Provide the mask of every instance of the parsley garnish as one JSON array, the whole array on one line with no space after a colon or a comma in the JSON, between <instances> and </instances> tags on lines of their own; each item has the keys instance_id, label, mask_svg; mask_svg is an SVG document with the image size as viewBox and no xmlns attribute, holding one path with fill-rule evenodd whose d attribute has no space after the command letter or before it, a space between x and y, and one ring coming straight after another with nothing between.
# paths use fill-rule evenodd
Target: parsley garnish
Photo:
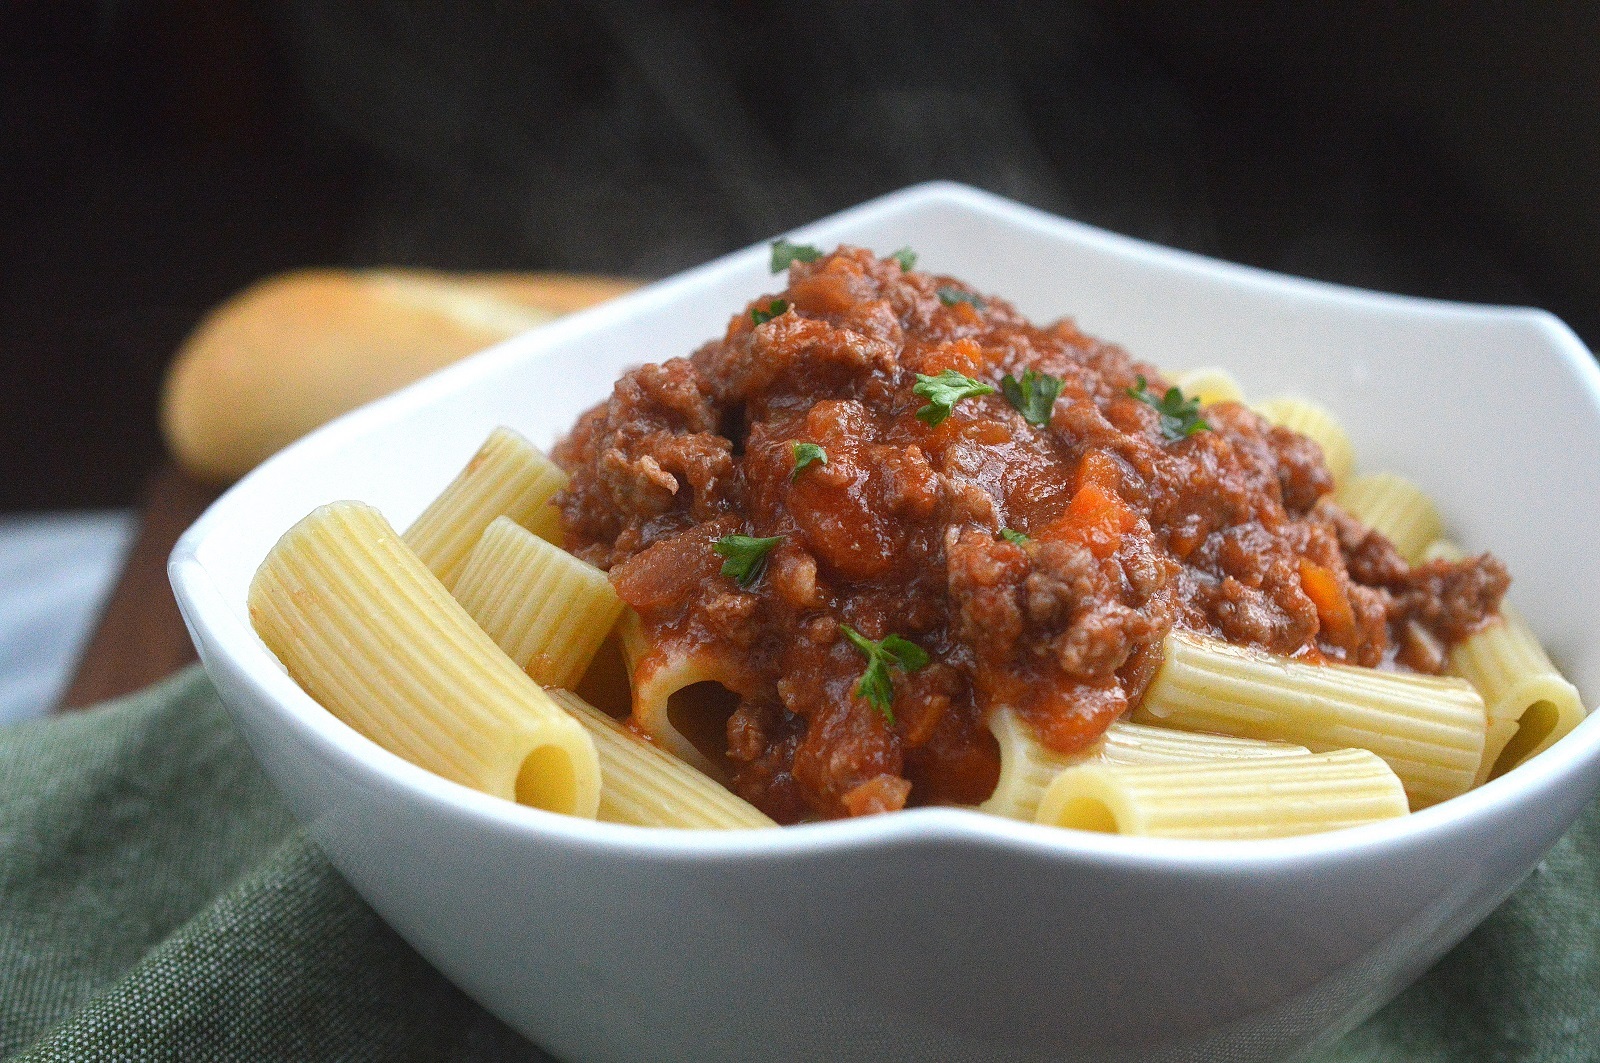
<instances>
[{"instance_id":1,"label":"parsley garnish","mask_svg":"<svg viewBox=\"0 0 1600 1063\"><path fill-rule=\"evenodd\" d=\"M917 254L909 247L904 247L887 256L899 264L903 272L908 272L913 269L917 260Z\"/></svg>"},{"instance_id":2,"label":"parsley garnish","mask_svg":"<svg viewBox=\"0 0 1600 1063\"><path fill-rule=\"evenodd\" d=\"M783 540L783 536L760 538L734 534L721 537L715 542L713 548L718 554L726 559L720 570L722 575L734 579L741 587L748 588L759 578L764 568L767 554Z\"/></svg>"},{"instance_id":3,"label":"parsley garnish","mask_svg":"<svg viewBox=\"0 0 1600 1063\"><path fill-rule=\"evenodd\" d=\"M936 378L919 373L912 392L928 399L929 403L916 410L916 418L931 426L936 426L948 417L955 403L963 398L992 394L995 390L993 386L976 380L952 369L945 369Z\"/></svg>"},{"instance_id":4,"label":"parsley garnish","mask_svg":"<svg viewBox=\"0 0 1600 1063\"><path fill-rule=\"evenodd\" d=\"M1148 390L1146 378L1140 374L1137 378L1137 387L1126 389L1128 395L1154 408L1160 415L1159 427L1163 437L1169 441L1178 441L1211 427L1199 414L1200 399L1196 398L1185 399L1178 387L1171 387L1160 400Z\"/></svg>"},{"instance_id":5,"label":"parsley garnish","mask_svg":"<svg viewBox=\"0 0 1600 1063\"><path fill-rule=\"evenodd\" d=\"M770 269L773 274L781 273L795 261L812 262L821 257L821 252L814 246L793 243L782 238L772 243Z\"/></svg>"},{"instance_id":6,"label":"parsley garnish","mask_svg":"<svg viewBox=\"0 0 1600 1063\"><path fill-rule=\"evenodd\" d=\"M1001 528L998 533L1000 537L1009 542L1020 546L1030 541L1031 537L1021 532L1008 528Z\"/></svg>"},{"instance_id":7,"label":"parsley garnish","mask_svg":"<svg viewBox=\"0 0 1600 1063\"><path fill-rule=\"evenodd\" d=\"M1001 387L1004 396L1022 415L1027 422L1036 426L1048 425L1054 404L1062 388L1062 380L1027 368L1019 381L1008 373L1002 378Z\"/></svg>"},{"instance_id":8,"label":"parsley garnish","mask_svg":"<svg viewBox=\"0 0 1600 1063\"><path fill-rule=\"evenodd\" d=\"M890 667L898 667L907 672L917 671L930 663L930 657L921 647L895 634L890 634L879 642L873 642L848 625L840 622L839 627L860 652L868 658L868 665L855 689L856 695L865 699L880 711L891 726L896 723L892 710L894 691L889 672Z\"/></svg>"},{"instance_id":9,"label":"parsley garnish","mask_svg":"<svg viewBox=\"0 0 1600 1063\"><path fill-rule=\"evenodd\" d=\"M755 325L759 326L785 313L789 308L789 304L784 299L773 299L765 310L758 308L751 309L751 316Z\"/></svg>"},{"instance_id":10,"label":"parsley garnish","mask_svg":"<svg viewBox=\"0 0 1600 1063\"><path fill-rule=\"evenodd\" d=\"M968 303L981 312L984 308L984 302L980 296L951 286L942 286L937 289L937 294L942 304L948 307L961 303Z\"/></svg>"},{"instance_id":11,"label":"parsley garnish","mask_svg":"<svg viewBox=\"0 0 1600 1063\"><path fill-rule=\"evenodd\" d=\"M790 478L792 483L806 466L815 462L819 462L825 466L828 462L827 454L823 447L814 443L806 442L795 442L792 446L794 465Z\"/></svg>"}]
</instances>

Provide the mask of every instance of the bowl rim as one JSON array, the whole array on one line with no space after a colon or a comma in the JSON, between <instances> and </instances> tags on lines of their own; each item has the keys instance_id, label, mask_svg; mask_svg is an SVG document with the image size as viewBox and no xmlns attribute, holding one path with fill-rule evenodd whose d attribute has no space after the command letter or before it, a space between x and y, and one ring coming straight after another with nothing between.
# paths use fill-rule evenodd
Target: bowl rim
<instances>
[{"instance_id":1,"label":"bowl rim","mask_svg":"<svg viewBox=\"0 0 1600 1063\"><path fill-rule=\"evenodd\" d=\"M570 817L504 801L435 775L379 746L334 716L302 690L227 602L198 554L227 502L270 467L305 451L336 449L368 427L428 404L436 392L466 385L474 378L594 330L669 305L682 293L766 257L770 243L762 241L492 347L352 411L295 442L235 483L179 538L168 560L168 577L196 645L215 649L204 663L213 676L226 665L272 715L274 726L293 727L322 750L327 764L372 786L402 791L480 826L608 852L687 861L816 857L923 844L1003 849L1040 859L1083 860L1130 869L1254 872L1287 870L1308 863L1400 852L1514 806L1540 801L1586 764L1600 760L1600 713L1591 711L1575 730L1527 764L1462 795L1396 819L1330 832L1277 839L1200 841L1099 834L1018 821L963 808L925 807L865 818L804 824L773 830L664 830ZM957 182L932 181L893 192L782 234L800 241L832 229L935 206L960 206L1001 222L1018 223L1156 268L1208 274L1284 298L1330 300L1369 310L1422 312L1500 321L1512 319L1534 327L1576 378L1596 419L1600 421L1600 368L1581 340L1559 319L1544 310L1453 302L1373 291L1282 274L1143 241L1060 217Z\"/></svg>"}]
</instances>

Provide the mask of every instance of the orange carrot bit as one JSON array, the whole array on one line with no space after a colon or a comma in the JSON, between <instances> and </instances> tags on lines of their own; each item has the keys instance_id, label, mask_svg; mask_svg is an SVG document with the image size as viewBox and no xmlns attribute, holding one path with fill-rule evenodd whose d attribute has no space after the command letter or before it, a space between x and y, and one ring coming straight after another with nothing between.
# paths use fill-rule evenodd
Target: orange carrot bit
<instances>
[{"instance_id":1,"label":"orange carrot bit","mask_svg":"<svg viewBox=\"0 0 1600 1063\"><path fill-rule=\"evenodd\" d=\"M987 363L986 351L972 338L961 338L925 351L915 367L916 371L934 377L944 370L951 369L976 379L981 379Z\"/></svg>"},{"instance_id":2,"label":"orange carrot bit","mask_svg":"<svg viewBox=\"0 0 1600 1063\"><path fill-rule=\"evenodd\" d=\"M1138 518L1116 493L1091 481L1084 483L1074 495L1065 512L1034 537L1048 541L1074 542L1086 547L1098 558L1110 557L1119 548L1123 534L1136 528Z\"/></svg>"},{"instance_id":3,"label":"orange carrot bit","mask_svg":"<svg viewBox=\"0 0 1600 1063\"><path fill-rule=\"evenodd\" d=\"M1106 452L1098 450L1091 450L1084 454L1077 469L1077 482L1079 487L1092 483L1110 492L1115 492L1122 482L1122 470L1116 459Z\"/></svg>"},{"instance_id":4,"label":"orange carrot bit","mask_svg":"<svg viewBox=\"0 0 1600 1063\"><path fill-rule=\"evenodd\" d=\"M1315 605L1321 627L1333 640L1338 641L1354 631L1355 621L1352 607L1334 572L1303 557L1299 563L1299 572L1303 590Z\"/></svg>"}]
</instances>

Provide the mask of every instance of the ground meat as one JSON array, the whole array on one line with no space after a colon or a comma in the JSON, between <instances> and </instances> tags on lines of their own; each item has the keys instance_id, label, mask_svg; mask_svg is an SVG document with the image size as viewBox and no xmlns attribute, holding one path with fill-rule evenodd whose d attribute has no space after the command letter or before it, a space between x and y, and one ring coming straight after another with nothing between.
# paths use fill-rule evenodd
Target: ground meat
<instances>
[{"instance_id":1,"label":"ground meat","mask_svg":"<svg viewBox=\"0 0 1600 1063\"><path fill-rule=\"evenodd\" d=\"M630 371L554 452L572 480L559 498L568 547L609 572L658 655L703 650L735 660L742 688L727 726L727 769L735 790L779 820L868 814L914 804L982 802L998 778L998 751L987 722L1000 709L1016 711L1054 749L1079 750L1139 700L1160 663L1162 640L1174 625L1301 659L1438 670L1448 646L1495 613L1507 576L1493 558L1409 567L1386 541L1329 502L1332 481L1316 443L1229 402L1204 409L1207 428L1175 439L1146 396L1167 390L1159 371L1064 321L1037 328L1002 300L853 248L792 265L785 291L755 300L694 355ZM1058 399L1030 420L1005 397L1002 381L1031 371L1056 380ZM724 572L717 541L733 534L777 541L740 583ZM953 373L984 386L940 404L927 383ZM893 637L915 646L928 663L883 655ZM802 444L823 454L799 468Z\"/></svg>"},{"instance_id":2,"label":"ground meat","mask_svg":"<svg viewBox=\"0 0 1600 1063\"><path fill-rule=\"evenodd\" d=\"M1505 566L1490 553L1455 561L1436 560L1409 567L1389 540L1325 501L1316 514L1336 532L1350 577L1359 585L1351 601L1360 603L1364 612L1371 612L1381 602L1387 626L1397 633L1399 661L1414 670L1437 673L1444 665L1446 648L1478 631L1497 611L1511 581Z\"/></svg>"},{"instance_id":3,"label":"ground meat","mask_svg":"<svg viewBox=\"0 0 1600 1063\"><path fill-rule=\"evenodd\" d=\"M1410 569L1390 540L1351 517L1331 503L1326 503L1320 508L1318 516L1335 530L1351 577L1360 583L1370 586L1391 586L1404 580Z\"/></svg>"},{"instance_id":4,"label":"ground meat","mask_svg":"<svg viewBox=\"0 0 1600 1063\"><path fill-rule=\"evenodd\" d=\"M1481 628L1488 618L1496 613L1511 580L1504 564L1491 555L1485 554L1458 562L1432 561L1413 568L1390 589L1393 595L1389 611L1392 623L1415 622L1445 645L1460 641Z\"/></svg>"},{"instance_id":5,"label":"ground meat","mask_svg":"<svg viewBox=\"0 0 1600 1063\"><path fill-rule=\"evenodd\" d=\"M956 612L956 636L982 661L1010 663L1025 624L1019 587L1032 568L1022 547L973 529L951 528L947 534L946 556L949 598Z\"/></svg>"}]
</instances>

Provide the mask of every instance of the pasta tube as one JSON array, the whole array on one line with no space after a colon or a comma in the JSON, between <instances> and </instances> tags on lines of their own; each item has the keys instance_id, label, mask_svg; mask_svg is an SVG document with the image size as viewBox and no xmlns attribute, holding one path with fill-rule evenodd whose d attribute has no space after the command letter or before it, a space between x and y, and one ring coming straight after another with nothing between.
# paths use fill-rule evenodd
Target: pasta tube
<instances>
[{"instance_id":1,"label":"pasta tube","mask_svg":"<svg viewBox=\"0 0 1600 1063\"><path fill-rule=\"evenodd\" d=\"M510 428L497 427L455 480L430 504L405 533L405 541L447 588L453 590L468 555L491 521L504 515L550 542L561 543L559 512L550 504L554 495L567 484L568 476L538 449Z\"/></svg>"},{"instance_id":2,"label":"pasta tube","mask_svg":"<svg viewBox=\"0 0 1600 1063\"><path fill-rule=\"evenodd\" d=\"M390 751L440 776L493 795L561 813L593 818L599 805L600 773L592 739L491 641L372 506L356 502L340 502L319 508L288 531L270 551L252 580L247 603L254 629L303 689L341 720Z\"/></svg>"},{"instance_id":3,"label":"pasta tube","mask_svg":"<svg viewBox=\"0 0 1600 1063\"><path fill-rule=\"evenodd\" d=\"M630 731L627 727L565 690L552 690L549 695L590 733L598 753L602 780L599 804L600 820L651 827L687 829L731 829L772 827L777 825L763 813L679 759Z\"/></svg>"},{"instance_id":4,"label":"pasta tube","mask_svg":"<svg viewBox=\"0 0 1600 1063\"><path fill-rule=\"evenodd\" d=\"M1502 602L1499 619L1451 648L1448 660L1449 671L1466 679L1480 692L1489 708L1490 721L1514 722L1517 726L1496 754L1488 776L1495 777L1549 748L1585 718L1585 709L1577 689L1559 673L1521 615L1514 608Z\"/></svg>"},{"instance_id":5,"label":"pasta tube","mask_svg":"<svg viewBox=\"0 0 1600 1063\"><path fill-rule=\"evenodd\" d=\"M541 686L572 689L581 679L624 608L605 574L503 516L489 525L467 559L454 589L454 596L498 645Z\"/></svg>"},{"instance_id":6,"label":"pasta tube","mask_svg":"<svg viewBox=\"0 0 1600 1063\"><path fill-rule=\"evenodd\" d=\"M1217 367L1202 367L1173 373L1169 377L1186 397L1199 399L1202 406L1223 402L1243 402L1243 392L1236 379L1227 370Z\"/></svg>"},{"instance_id":7,"label":"pasta tube","mask_svg":"<svg viewBox=\"0 0 1600 1063\"><path fill-rule=\"evenodd\" d=\"M1046 790L1037 814L1037 822L1083 830L1184 839L1266 839L1335 830L1408 814L1407 799L1399 779L1382 759L1364 749L1347 749L1311 755L1143 765L1088 764L1063 771Z\"/></svg>"},{"instance_id":8,"label":"pasta tube","mask_svg":"<svg viewBox=\"0 0 1600 1063\"><path fill-rule=\"evenodd\" d=\"M630 714L632 703L631 685L618 631L615 626L602 643L588 669L572 691L584 700L615 718L625 717Z\"/></svg>"},{"instance_id":9,"label":"pasta tube","mask_svg":"<svg viewBox=\"0 0 1600 1063\"><path fill-rule=\"evenodd\" d=\"M1483 699L1462 679L1379 671L1355 666L1307 663L1235 646L1217 640L1175 631L1164 642L1165 659L1135 715L1137 721L1191 730L1298 743L1315 752L1362 747L1382 757L1401 779L1414 809L1430 805L1467 791L1477 774L1486 742L1487 718Z\"/></svg>"},{"instance_id":10,"label":"pasta tube","mask_svg":"<svg viewBox=\"0 0 1600 1063\"><path fill-rule=\"evenodd\" d=\"M1478 783L1501 774L1549 748L1585 718L1586 709L1576 687L1561 675L1520 613L1509 602L1502 602L1497 620L1452 647L1447 658L1446 670L1469 681L1484 699L1489 719L1489 735ZM1424 560L1459 560L1465 555L1454 543L1439 539L1425 552Z\"/></svg>"},{"instance_id":11,"label":"pasta tube","mask_svg":"<svg viewBox=\"0 0 1600 1063\"><path fill-rule=\"evenodd\" d=\"M1429 545L1443 534L1443 522L1432 500L1420 488L1405 479L1389 472L1356 477L1340 485L1334 494L1334 501L1349 514L1387 537L1408 564L1418 563Z\"/></svg>"},{"instance_id":12,"label":"pasta tube","mask_svg":"<svg viewBox=\"0 0 1600 1063\"><path fill-rule=\"evenodd\" d=\"M1508 719L1490 717L1487 721L1485 750L1473 783L1474 788L1483 784L1496 774L1495 769L1502 754L1519 729L1519 721Z\"/></svg>"},{"instance_id":13,"label":"pasta tube","mask_svg":"<svg viewBox=\"0 0 1600 1063\"><path fill-rule=\"evenodd\" d=\"M633 721L666 750L718 781L727 780L724 766L705 751L726 748L726 721L736 707L736 691L745 685L735 663L720 653L690 652L667 655L651 652L636 612L625 610L618 631L633 690Z\"/></svg>"},{"instance_id":14,"label":"pasta tube","mask_svg":"<svg viewBox=\"0 0 1600 1063\"><path fill-rule=\"evenodd\" d=\"M1041 743L1028 725L1009 709L1001 709L992 716L989 725L999 744L1001 763L1000 779L992 796L979 807L982 811L1021 820L1032 820L1042 797L1052 780L1067 768L1088 763L1131 765L1274 756L1309 755L1309 750L1296 745L1182 731L1121 720L1114 722L1098 742L1075 754L1060 754Z\"/></svg>"},{"instance_id":15,"label":"pasta tube","mask_svg":"<svg viewBox=\"0 0 1600 1063\"><path fill-rule=\"evenodd\" d=\"M1348 434L1335 416L1321 405L1296 397L1278 397L1261 402L1254 407L1257 413L1272 423L1292 430L1313 439L1322 449L1325 463L1336 483L1342 483L1353 475L1356 463L1355 450Z\"/></svg>"}]
</instances>

